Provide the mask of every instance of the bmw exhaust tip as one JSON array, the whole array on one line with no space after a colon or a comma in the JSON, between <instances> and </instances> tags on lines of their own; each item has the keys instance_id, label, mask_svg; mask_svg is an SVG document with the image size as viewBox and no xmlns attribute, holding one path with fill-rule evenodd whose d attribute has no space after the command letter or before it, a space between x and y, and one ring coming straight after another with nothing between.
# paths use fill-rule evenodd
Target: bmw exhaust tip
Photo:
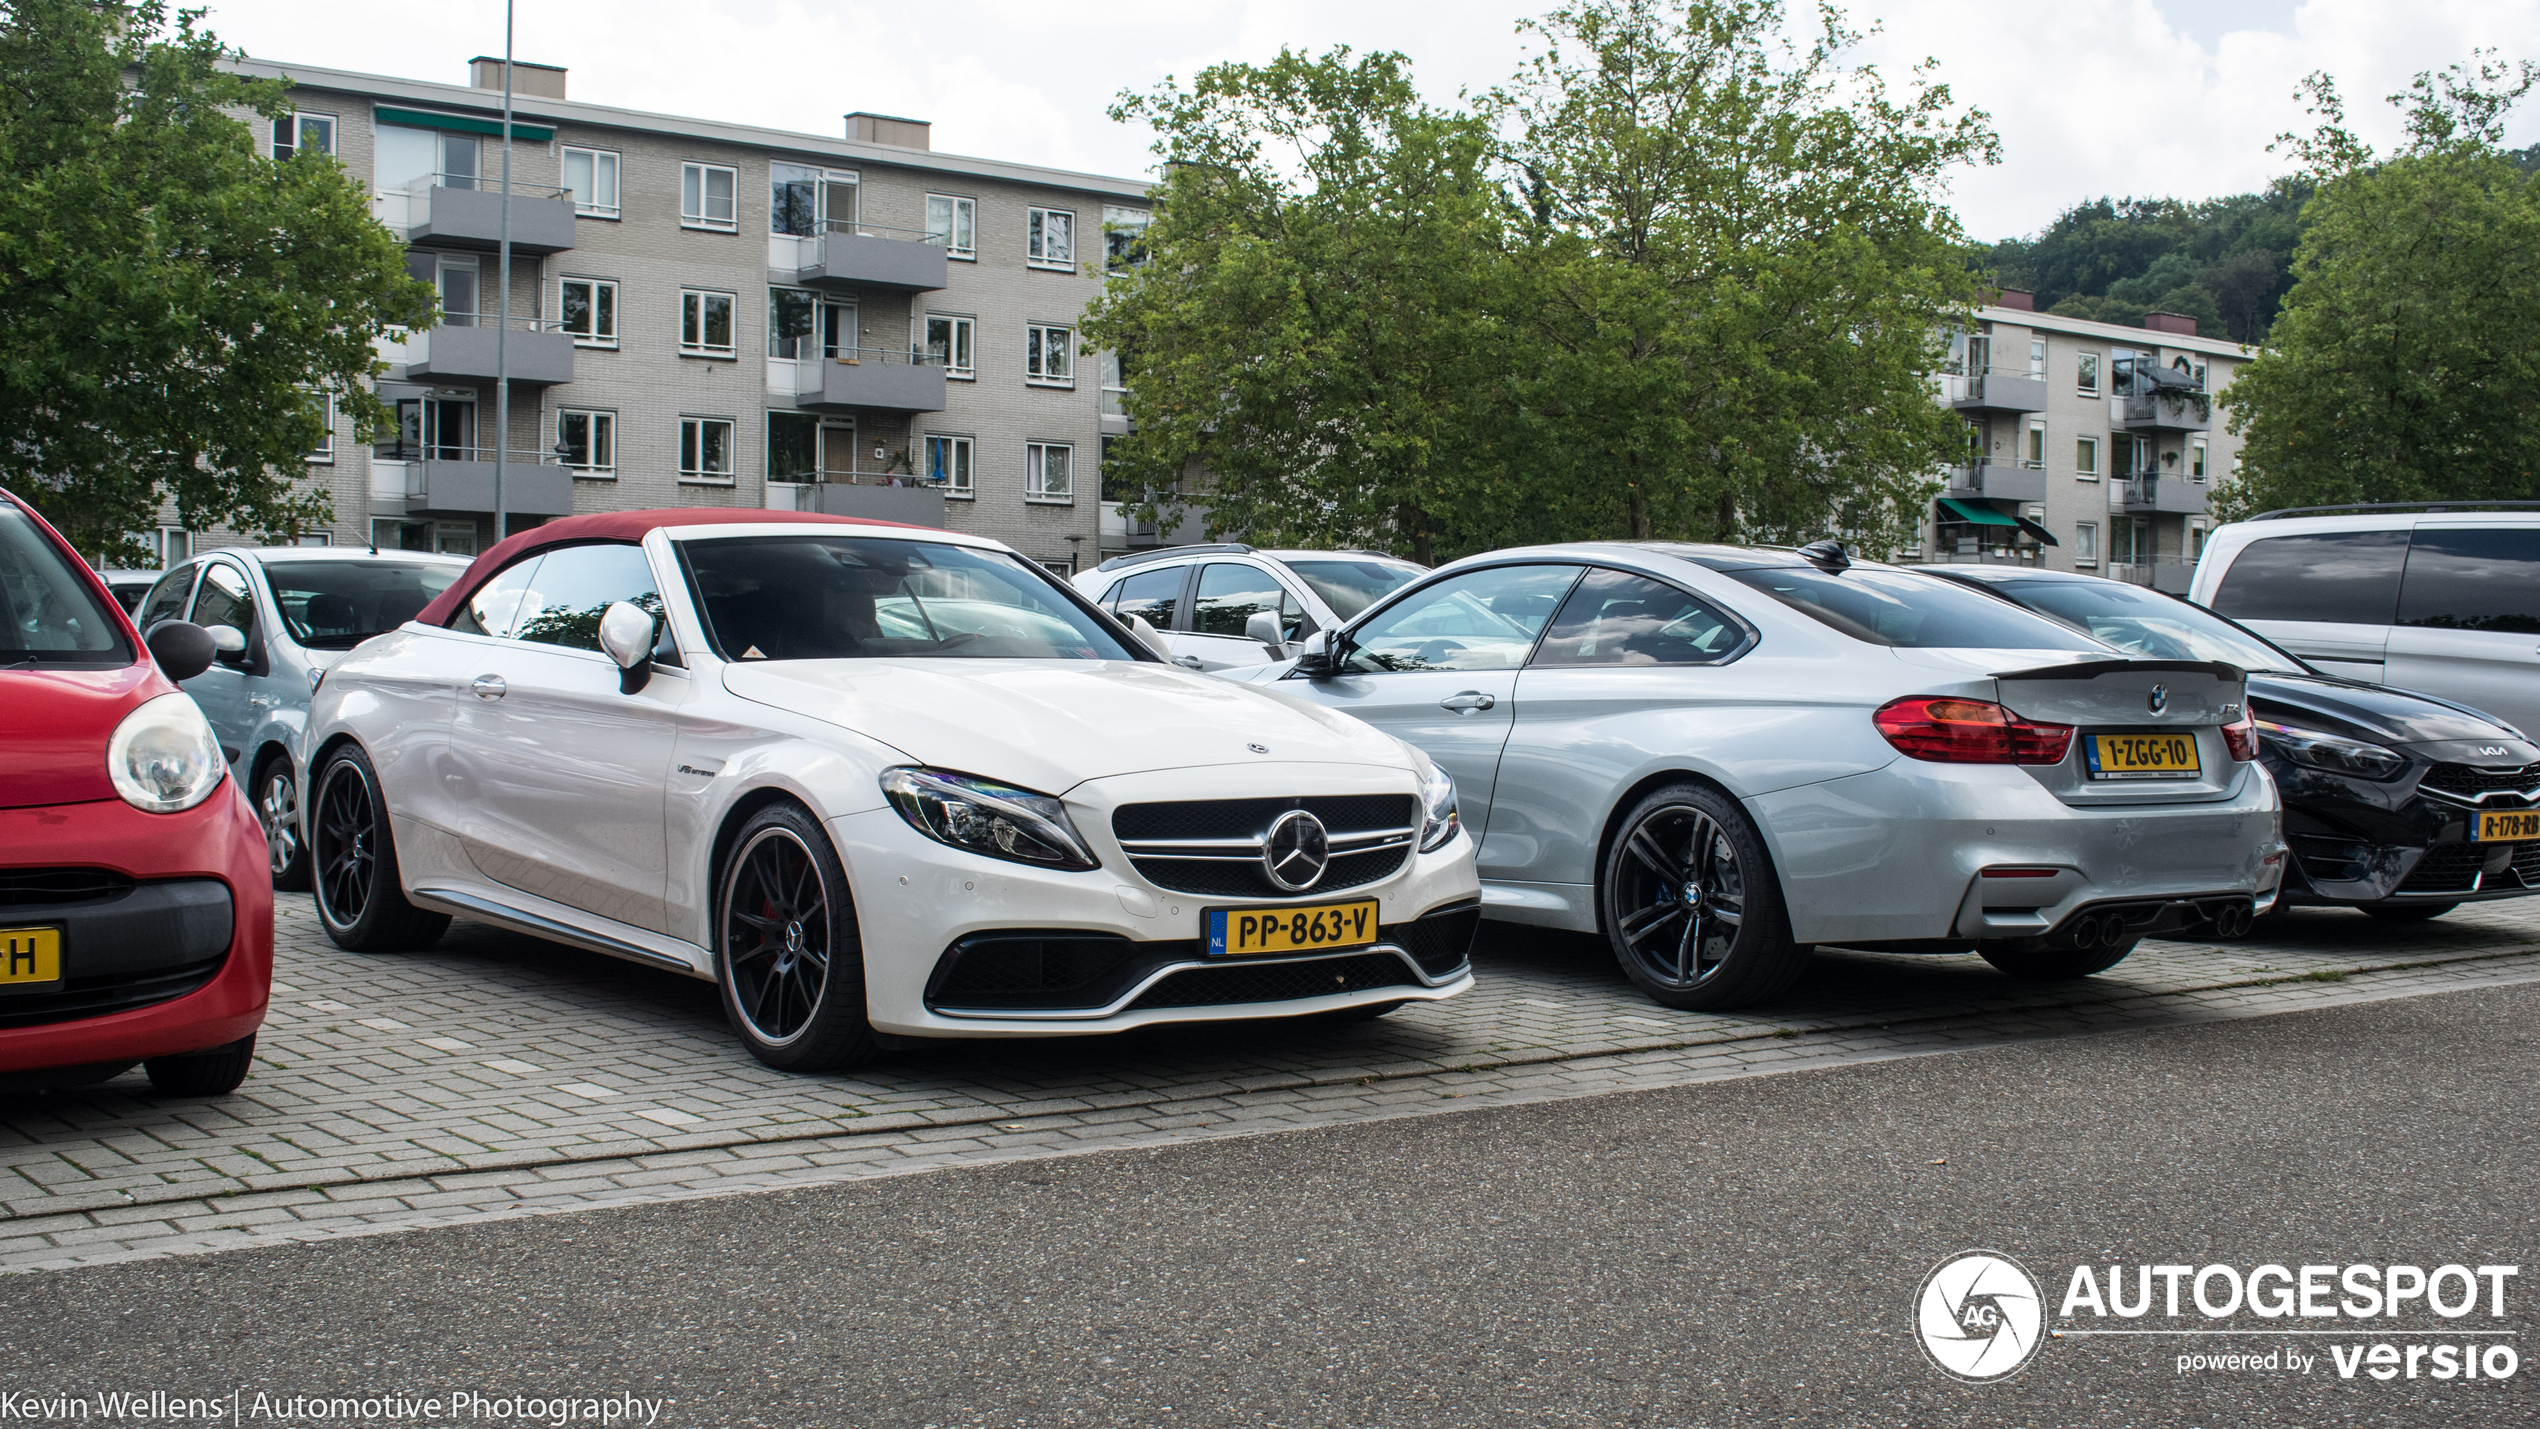
<instances>
[{"instance_id":1,"label":"bmw exhaust tip","mask_svg":"<svg viewBox=\"0 0 2540 1429\"><path fill-rule=\"evenodd\" d=\"M2093 917L2085 916L2075 920L2068 936L2072 947L2085 950L2098 946L2101 940L2099 921Z\"/></svg>"}]
</instances>

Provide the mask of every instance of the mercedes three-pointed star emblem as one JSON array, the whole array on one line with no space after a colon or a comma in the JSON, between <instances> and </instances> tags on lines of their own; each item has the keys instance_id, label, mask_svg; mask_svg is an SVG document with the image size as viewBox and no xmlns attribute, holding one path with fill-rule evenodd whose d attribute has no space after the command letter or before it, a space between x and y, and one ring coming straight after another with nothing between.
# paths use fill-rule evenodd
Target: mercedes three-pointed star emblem
<instances>
[{"instance_id":1,"label":"mercedes three-pointed star emblem","mask_svg":"<svg viewBox=\"0 0 2540 1429\"><path fill-rule=\"evenodd\" d=\"M1262 860L1265 872L1274 885L1288 892L1301 892L1314 886L1324 874L1331 855L1326 828L1314 814L1305 810L1290 810L1275 821L1263 842Z\"/></svg>"}]
</instances>

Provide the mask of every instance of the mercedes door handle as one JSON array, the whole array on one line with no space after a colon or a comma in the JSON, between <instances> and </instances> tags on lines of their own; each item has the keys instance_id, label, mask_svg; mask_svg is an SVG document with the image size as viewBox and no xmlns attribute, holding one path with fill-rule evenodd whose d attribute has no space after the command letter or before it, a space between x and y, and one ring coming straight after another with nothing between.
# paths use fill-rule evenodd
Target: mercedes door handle
<instances>
[{"instance_id":1,"label":"mercedes door handle","mask_svg":"<svg viewBox=\"0 0 2540 1429\"><path fill-rule=\"evenodd\" d=\"M1489 694L1475 691L1465 691L1440 701L1441 708L1461 714L1492 709L1495 704L1495 697Z\"/></svg>"},{"instance_id":2,"label":"mercedes door handle","mask_svg":"<svg viewBox=\"0 0 2540 1429\"><path fill-rule=\"evenodd\" d=\"M1204 670L1204 663L1199 657L1186 655L1174 659L1172 663L1195 671Z\"/></svg>"},{"instance_id":3,"label":"mercedes door handle","mask_svg":"<svg viewBox=\"0 0 2540 1429\"><path fill-rule=\"evenodd\" d=\"M501 699L507 692L506 682L497 675L487 674L476 677L471 684L472 691L480 698L490 700Z\"/></svg>"}]
</instances>

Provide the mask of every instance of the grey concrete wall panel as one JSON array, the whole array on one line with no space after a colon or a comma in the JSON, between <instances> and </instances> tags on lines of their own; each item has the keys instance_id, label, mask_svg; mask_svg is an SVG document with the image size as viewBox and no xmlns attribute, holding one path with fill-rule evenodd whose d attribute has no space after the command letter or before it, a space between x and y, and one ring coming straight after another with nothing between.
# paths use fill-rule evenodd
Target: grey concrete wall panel
<instances>
[{"instance_id":1,"label":"grey concrete wall panel","mask_svg":"<svg viewBox=\"0 0 2540 1429\"><path fill-rule=\"evenodd\" d=\"M409 464L408 511L409 515L460 516L491 513L495 506L495 466L490 462L429 459ZM504 474L505 505L510 514L521 516L557 516L571 514L574 482L569 469L550 465L508 464Z\"/></svg>"},{"instance_id":2,"label":"grey concrete wall panel","mask_svg":"<svg viewBox=\"0 0 2540 1429\"><path fill-rule=\"evenodd\" d=\"M1968 383L1966 396L1953 402L1954 409L1963 412L1989 411L2015 413L2043 412L2048 408L2047 383L2042 379L1994 373L1976 375Z\"/></svg>"},{"instance_id":3,"label":"grey concrete wall panel","mask_svg":"<svg viewBox=\"0 0 2540 1429\"><path fill-rule=\"evenodd\" d=\"M1995 464L1979 464L1948 469L1946 495L1980 496L1999 500L2044 501L2047 489L2046 473L2042 470Z\"/></svg>"},{"instance_id":4,"label":"grey concrete wall panel","mask_svg":"<svg viewBox=\"0 0 2540 1429\"><path fill-rule=\"evenodd\" d=\"M823 234L811 248L811 262L796 274L799 284L820 288L852 286L892 292L938 291L948 287L948 259L944 246L928 242L846 233Z\"/></svg>"},{"instance_id":5,"label":"grey concrete wall panel","mask_svg":"<svg viewBox=\"0 0 2540 1429\"><path fill-rule=\"evenodd\" d=\"M870 360L854 363L832 360L804 364L798 372L797 406L805 409L837 411L867 409L894 412L940 412L946 408L946 373L939 367Z\"/></svg>"},{"instance_id":6,"label":"grey concrete wall panel","mask_svg":"<svg viewBox=\"0 0 2540 1429\"><path fill-rule=\"evenodd\" d=\"M500 191L489 189L457 189L437 186L431 189L425 218L408 230L410 243L491 252L499 249L502 227ZM563 199L525 195L514 189L510 220L514 255L541 256L572 249L577 245L573 204Z\"/></svg>"},{"instance_id":7,"label":"grey concrete wall panel","mask_svg":"<svg viewBox=\"0 0 2540 1429\"><path fill-rule=\"evenodd\" d=\"M803 509L817 510L825 514L940 528L945 526L946 499L942 489L926 487L898 487L856 484L829 483L805 487Z\"/></svg>"},{"instance_id":8,"label":"grey concrete wall panel","mask_svg":"<svg viewBox=\"0 0 2540 1429\"><path fill-rule=\"evenodd\" d=\"M442 327L429 332L423 360L407 364L406 377L415 381L491 383L497 376L497 329L493 327ZM516 385L543 386L574 382L576 349L571 335L555 332L512 331L507 345L510 379Z\"/></svg>"}]
</instances>

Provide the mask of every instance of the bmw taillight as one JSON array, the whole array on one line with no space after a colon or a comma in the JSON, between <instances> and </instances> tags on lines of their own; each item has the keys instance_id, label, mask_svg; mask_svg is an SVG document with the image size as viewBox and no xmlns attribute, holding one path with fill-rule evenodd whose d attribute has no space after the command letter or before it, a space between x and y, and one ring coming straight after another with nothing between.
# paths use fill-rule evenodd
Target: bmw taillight
<instances>
[{"instance_id":1,"label":"bmw taillight","mask_svg":"<svg viewBox=\"0 0 2540 1429\"><path fill-rule=\"evenodd\" d=\"M2258 752L2258 737L2252 716L2244 711L2237 719L2221 728L2229 757L2235 761L2248 762L2256 759Z\"/></svg>"},{"instance_id":2,"label":"bmw taillight","mask_svg":"<svg viewBox=\"0 0 2540 1429\"><path fill-rule=\"evenodd\" d=\"M2054 765L2066 759L2075 727L2025 720L1996 703L1956 698L1910 697L1890 702L1875 712L1874 721L1882 736L1901 753L1918 760L1953 763Z\"/></svg>"}]
</instances>

